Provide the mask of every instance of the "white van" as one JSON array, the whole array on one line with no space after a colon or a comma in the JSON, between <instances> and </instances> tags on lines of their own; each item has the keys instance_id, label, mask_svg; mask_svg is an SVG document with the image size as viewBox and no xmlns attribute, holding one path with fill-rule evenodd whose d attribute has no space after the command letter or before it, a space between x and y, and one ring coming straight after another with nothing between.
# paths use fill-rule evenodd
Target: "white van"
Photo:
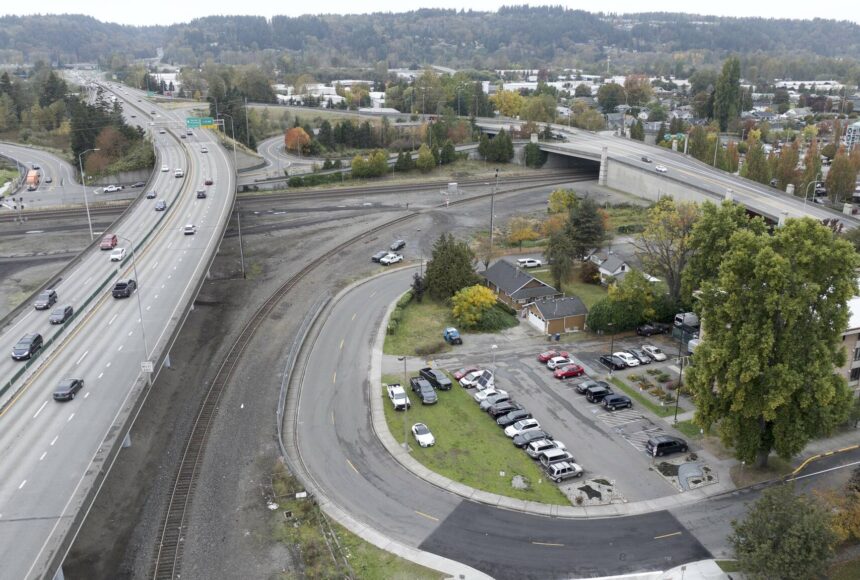
<instances>
[{"instance_id":1,"label":"white van","mask_svg":"<svg viewBox=\"0 0 860 580\"><path fill-rule=\"evenodd\" d=\"M699 327L700 322L698 317L695 313L691 312L681 313L675 315L674 322L674 326L686 326L690 327L695 328Z\"/></svg>"},{"instance_id":2,"label":"white van","mask_svg":"<svg viewBox=\"0 0 860 580\"><path fill-rule=\"evenodd\" d=\"M177 168L174 173L174 176L177 178L181 178L184 176L184 172L183 169L179 168Z\"/></svg>"}]
</instances>

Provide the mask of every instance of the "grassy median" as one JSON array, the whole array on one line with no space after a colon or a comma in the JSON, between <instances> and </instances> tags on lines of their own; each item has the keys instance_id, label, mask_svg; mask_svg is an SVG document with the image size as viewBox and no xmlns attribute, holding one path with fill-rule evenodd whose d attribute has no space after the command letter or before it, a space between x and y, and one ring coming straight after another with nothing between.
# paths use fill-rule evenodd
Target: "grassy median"
<instances>
[{"instance_id":1,"label":"grassy median","mask_svg":"<svg viewBox=\"0 0 860 580\"><path fill-rule=\"evenodd\" d=\"M460 483L485 491L514 498L553 504L570 504L555 484L546 479L538 464L517 448L488 414L480 410L473 398L474 391L461 388L455 384L451 391L438 391L439 403L425 407L406 385L413 407L406 413L394 411L383 384L378 392L383 396L386 421L395 440L402 443L404 438L404 419L412 456L431 470ZM428 448L419 448L408 428L416 422L426 423L436 438L436 446ZM522 475L528 482L528 489L515 489L510 485L513 475ZM402 383L402 375L383 375L383 383Z\"/></svg>"},{"instance_id":2,"label":"grassy median","mask_svg":"<svg viewBox=\"0 0 860 580\"><path fill-rule=\"evenodd\" d=\"M675 405L661 405L653 401L647 394L640 392L638 388L632 387L616 376L614 376L609 380L635 401L651 411L658 416L663 417L668 417L675 414ZM684 407L678 407L678 414L685 412Z\"/></svg>"}]
</instances>

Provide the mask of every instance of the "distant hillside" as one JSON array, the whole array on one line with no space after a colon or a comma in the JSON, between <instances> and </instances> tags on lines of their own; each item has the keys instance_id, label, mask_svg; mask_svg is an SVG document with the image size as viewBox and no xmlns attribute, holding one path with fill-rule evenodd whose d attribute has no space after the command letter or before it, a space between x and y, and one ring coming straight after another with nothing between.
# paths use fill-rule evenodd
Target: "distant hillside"
<instances>
[{"instance_id":1,"label":"distant hillside","mask_svg":"<svg viewBox=\"0 0 860 580\"><path fill-rule=\"evenodd\" d=\"M664 13L612 15L553 7L502 7L497 13L430 9L394 14L301 16L297 17L211 16L167 27L134 27L103 23L89 17L73 15L0 17L0 59L13 63L16 57L33 62L35 55L68 62L110 58L113 53L131 57L154 56L156 47L164 47L166 59L184 63L212 59L230 63L259 61L265 53L277 59L277 53L289 51L294 61L306 66L345 66L386 64L399 67L433 62L458 67L486 68L588 65L605 62L608 54L612 62L640 66L643 59L658 59L668 66L676 54L693 66L717 62L731 52L759 58L775 56L797 59L858 59L860 55L860 26L846 21L731 18Z\"/></svg>"}]
</instances>

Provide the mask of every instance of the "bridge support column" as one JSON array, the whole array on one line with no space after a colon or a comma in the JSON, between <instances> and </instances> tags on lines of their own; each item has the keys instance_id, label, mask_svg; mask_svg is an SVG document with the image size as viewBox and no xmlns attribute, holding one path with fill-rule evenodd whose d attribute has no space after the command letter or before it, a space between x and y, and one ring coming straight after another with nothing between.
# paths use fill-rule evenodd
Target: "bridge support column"
<instances>
[{"instance_id":1,"label":"bridge support column","mask_svg":"<svg viewBox=\"0 0 860 580\"><path fill-rule=\"evenodd\" d=\"M52 580L64 580L64 575L63 571L62 566L57 569L57 570Z\"/></svg>"},{"instance_id":2,"label":"bridge support column","mask_svg":"<svg viewBox=\"0 0 860 580\"><path fill-rule=\"evenodd\" d=\"M602 148L598 184L601 186L606 186L607 182L607 174L608 150L607 146Z\"/></svg>"},{"instance_id":3,"label":"bridge support column","mask_svg":"<svg viewBox=\"0 0 860 580\"><path fill-rule=\"evenodd\" d=\"M130 431L125 434L125 435L122 442L122 447L123 449L131 447L131 442Z\"/></svg>"}]
</instances>

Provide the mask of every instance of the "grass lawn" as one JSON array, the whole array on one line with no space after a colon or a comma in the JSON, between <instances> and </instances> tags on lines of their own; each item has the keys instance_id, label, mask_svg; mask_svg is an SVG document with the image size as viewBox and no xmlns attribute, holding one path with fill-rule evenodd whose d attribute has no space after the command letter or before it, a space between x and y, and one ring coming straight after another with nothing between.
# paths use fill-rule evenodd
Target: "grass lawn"
<instances>
[{"instance_id":1,"label":"grass lawn","mask_svg":"<svg viewBox=\"0 0 860 580\"><path fill-rule=\"evenodd\" d=\"M702 435L699 427L695 425L692 421L688 420L686 421L681 421L674 425L675 428L682 433L689 439L701 439Z\"/></svg>"},{"instance_id":2,"label":"grass lawn","mask_svg":"<svg viewBox=\"0 0 860 580\"><path fill-rule=\"evenodd\" d=\"M640 392L638 388L632 387L616 376L613 376L610 381L638 403L647 408L660 417L666 417L674 415L675 411L675 405L670 405L662 406L654 402L649 395ZM684 412L684 407L679 407L678 414Z\"/></svg>"},{"instance_id":3,"label":"grass lawn","mask_svg":"<svg viewBox=\"0 0 860 580\"><path fill-rule=\"evenodd\" d=\"M735 560L715 560L716 563L720 568L723 572L729 573L740 572L739 563Z\"/></svg>"},{"instance_id":4,"label":"grass lawn","mask_svg":"<svg viewBox=\"0 0 860 580\"><path fill-rule=\"evenodd\" d=\"M407 427L419 422L425 423L435 436L436 445L429 448L420 448L409 431L407 436L413 457L430 469L453 480L480 490L520 499L546 503L569 505L568 501L555 484L545 478L537 463L530 459L527 454L515 447L492 418L482 411L472 398L473 391L461 388L456 383L451 391L438 392L439 403L424 407L405 385L414 406L406 413L394 411L383 385L379 391L384 400L385 417L392 435L400 443L404 439L404 419ZM529 489L519 490L511 487L511 478L518 474L524 476L529 483ZM402 377L398 375L383 375L382 380L386 383L402 383Z\"/></svg>"},{"instance_id":5,"label":"grass lawn","mask_svg":"<svg viewBox=\"0 0 860 580\"><path fill-rule=\"evenodd\" d=\"M616 235L630 235L628 234L619 234L619 229L635 229L635 231L641 231L645 226L647 219L647 212L645 207L610 207L605 209L609 217L610 231Z\"/></svg>"},{"instance_id":6,"label":"grass lawn","mask_svg":"<svg viewBox=\"0 0 860 580\"><path fill-rule=\"evenodd\" d=\"M435 345L440 346L436 353L448 351L451 347L445 343L442 337L442 333L445 327L453 325L449 308L442 304L425 297L421 304L413 300L404 308L401 320L394 334L386 334L383 350L385 354L415 356L416 348L427 349Z\"/></svg>"},{"instance_id":7,"label":"grass lawn","mask_svg":"<svg viewBox=\"0 0 860 580\"><path fill-rule=\"evenodd\" d=\"M830 567L827 577L831 580L855 580L860 577L860 558L856 559L834 565Z\"/></svg>"},{"instance_id":8,"label":"grass lawn","mask_svg":"<svg viewBox=\"0 0 860 580\"><path fill-rule=\"evenodd\" d=\"M583 283L579 279L579 267L576 265L570 279L562 284L561 290L568 296L578 296L589 309L596 303L607 295L607 291L603 286ZM550 285L554 284L549 268L543 268L529 271L533 276Z\"/></svg>"},{"instance_id":9,"label":"grass lawn","mask_svg":"<svg viewBox=\"0 0 860 580\"><path fill-rule=\"evenodd\" d=\"M333 527L343 548L346 553L356 578L366 580L410 579L421 580L442 580L445 575L406 560L379 548L363 540L338 524L333 523Z\"/></svg>"},{"instance_id":10,"label":"grass lawn","mask_svg":"<svg viewBox=\"0 0 860 580\"><path fill-rule=\"evenodd\" d=\"M785 476L793 471L793 466L789 463L777 456L771 455L768 460L768 465L764 468L759 468L753 465L745 465L739 464L733 465L730 469L730 473L733 483L738 487L743 487Z\"/></svg>"}]
</instances>

